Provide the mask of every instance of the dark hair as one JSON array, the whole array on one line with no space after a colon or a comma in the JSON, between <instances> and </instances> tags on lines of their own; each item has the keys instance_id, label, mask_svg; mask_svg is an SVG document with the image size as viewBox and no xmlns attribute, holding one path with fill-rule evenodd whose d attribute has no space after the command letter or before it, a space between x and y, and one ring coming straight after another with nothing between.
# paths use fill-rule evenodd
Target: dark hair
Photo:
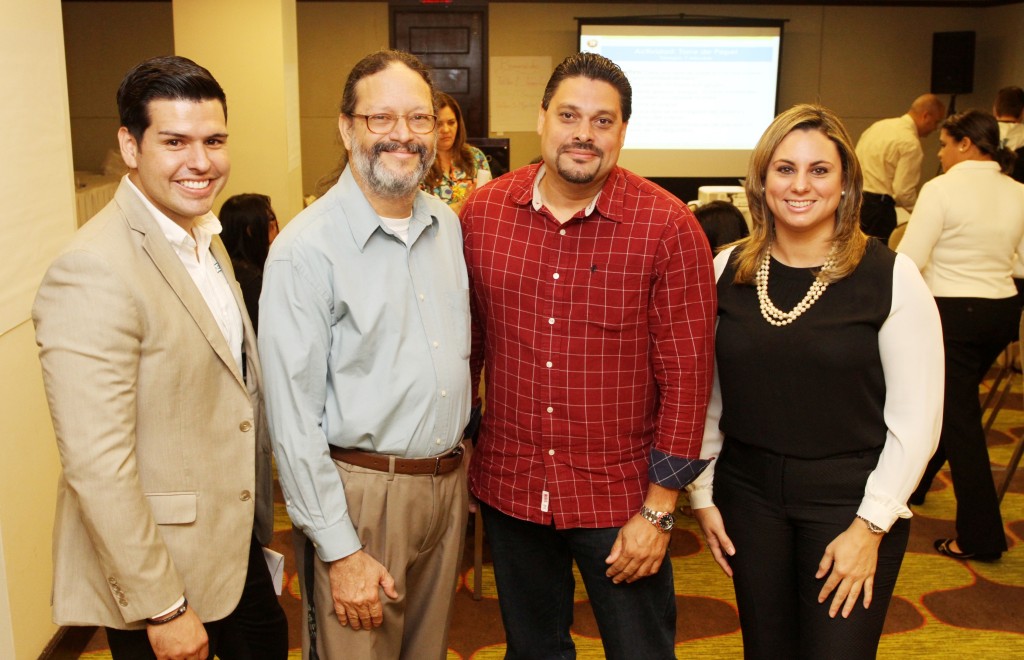
<instances>
[{"instance_id":1,"label":"dark hair","mask_svg":"<svg viewBox=\"0 0 1024 660\"><path fill-rule=\"evenodd\" d=\"M142 141L143 134L150 124L148 105L150 101L160 99L185 100L197 102L215 99L220 101L227 119L226 95L220 85L208 70L186 58L178 56L163 56L145 60L131 69L124 77L117 92L117 100L120 122L138 142Z\"/></svg>"},{"instance_id":2,"label":"dark hair","mask_svg":"<svg viewBox=\"0 0 1024 660\"><path fill-rule=\"evenodd\" d=\"M357 100L355 89L358 82L367 77L383 71L394 63L401 63L421 76L430 89L431 95L434 95L434 86L428 69L419 58L410 53L398 50L384 49L367 56L360 60L351 70L344 86L340 108L341 114L349 115L354 112Z\"/></svg>"},{"instance_id":3,"label":"dark hair","mask_svg":"<svg viewBox=\"0 0 1024 660\"><path fill-rule=\"evenodd\" d=\"M832 240L835 248L834 266L821 275L828 282L837 281L851 274L859 263L866 249L867 239L860 227L860 212L862 201L862 174L852 139L838 116L828 108L811 104L799 104L779 114L765 131L751 155L745 187L752 222L750 237L737 247L735 284L753 284L757 270L771 246L775 233L775 219L766 202L765 184L770 163L780 143L793 131L818 131L836 145L842 167L842 197L836 212L835 227Z\"/></svg>"},{"instance_id":4,"label":"dark hair","mask_svg":"<svg viewBox=\"0 0 1024 660\"><path fill-rule=\"evenodd\" d=\"M733 203L722 200L714 200L698 207L694 213L701 227L708 238L710 246L714 250L749 236L749 230L745 219L742 213Z\"/></svg>"},{"instance_id":5,"label":"dark hair","mask_svg":"<svg viewBox=\"0 0 1024 660\"><path fill-rule=\"evenodd\" d=\"M266 260L269 248L269 226L271 221L277 221L272 207L270 197L262 194L246 193L232 196L222 204L219 216L222 226L221 238L230 256L234 259L251 263L261 271Z\"/></svg>"},{"instance_id":6,"label":"dark hair","mask_svg":"<svg viewBox=\"0 0 1024 660\"><path fill-rule=\"evenodd\" d=\"M541 106L544 110L548 109L551 100L563 80L573 77L583 77L593 80L604 81L611 85L620 93L620 108L623 122L628 122L631 116L632 102L632 88L626 76L620 67L606 57L593 53L577 53L566 58L557 66L548 81L543 96Z\"/></svg>"},{"instance_id":7,"label":"dark hair","mask_svg":"<svg viewBox=\"0 0 1024 660\"><path fill-rule=\"evenodd\" d=\"M456 134L451 150L451 163L471 177L475 177L477 172L477 166L472 154L466 143L466 128L461 110L456 100L448 94L441 92L436 92L434 96L435 111L439 113L442 108L450 108L455 116L457 124ZM434 162L424 177L424 184L432 189L440 184L443 174L440 163L440 159L435 158Z\"/></svg>"},{"instance_id":8,"label":"dark hair","mask_svg":"<svg viewBox=\"0 0 1024 660\"><path fill-rule=\"evenodd\" d=\"M992 114L976 109L971 109L964 112L950 116L943 123L941 127L956 143L966 138L977 147L982 154L990 157L999 164L1004 174L1012 171L1015 155L1008 149L1001 147L1001 143L998 122Z\"/></svg>"},{"instance_id":9,"label":"dark hair","mask_svg":"<svg viewBox=\"0 0 1024 660\"><path fill-rule=\"evenodd\" d=\"M363 58L351 69L343 88L339 112L343 115L354 114L357 101L355 87L362 79L381 72L394 63L401 63L421 76L428 86L433 98L435 89L428 69L419 58L408 52L391 49L382 49ZM347 164L348 156L339 134L338 141L342 146L340 158L334 169L319 179L315 185L314 193L318 196L322 195L339 180Z\"/></svg>"},{"instance_id":10,"label":"dark hair","mask_svg":"<svg viewBox=\"0 0 1024 660\"><path fill-rule=\"evenodd\" d=\"M1001 88L997 93L994 105L995 115L1002 116L1010 116L1019 119L1024 112L1024 89L1014 86Z\"/></svg>"}]
</instances>

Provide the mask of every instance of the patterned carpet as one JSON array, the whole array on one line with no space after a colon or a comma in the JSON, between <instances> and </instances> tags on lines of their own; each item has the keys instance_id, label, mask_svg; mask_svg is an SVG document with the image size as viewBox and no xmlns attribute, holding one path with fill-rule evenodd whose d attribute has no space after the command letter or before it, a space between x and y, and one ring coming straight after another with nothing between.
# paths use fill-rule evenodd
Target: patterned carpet
<instances>
[{"instance_id":1,"label":"patterned carpet","mask_svg":"<svg viewBox=\"0 0 1024 660\"><path fill-rule=\"evenodd\" d=\"M954 657L994 660L1024 658L1024 471L1018 473L1001 506L1011 550L997 563L961 562L938 555L931 546L934 539L953 535L955 503L947 471L941 472L923 506L915 508L910 543L887 619L878 658L891 659ZM673 533L672 556L678 605L677 656L722 659L741 658L742 645L731 584L713 561L692 518L679 515L680 523ZM463 574L456 598L455 614L448 657L461 660L488 660L504 658L504 639L488 552L484 549L482 600L473 600L472 531L467 537ZM1003 482L1004 470L1018 438L1024 435L1024 413L1021 409L1021 376L1017 374L1006 407L1001 411L989 436L990 453L997 485ZM288 521L279 493L274 548L286 555L286 592L281 599L288 616L293 650L290 657L299 658L301 616ZM604 657L595 623L579 578L574 633L579 658L596 659ZM92 659L109 658L104 633L98 630L78 657Z\"/></svg>"}]
</instances>

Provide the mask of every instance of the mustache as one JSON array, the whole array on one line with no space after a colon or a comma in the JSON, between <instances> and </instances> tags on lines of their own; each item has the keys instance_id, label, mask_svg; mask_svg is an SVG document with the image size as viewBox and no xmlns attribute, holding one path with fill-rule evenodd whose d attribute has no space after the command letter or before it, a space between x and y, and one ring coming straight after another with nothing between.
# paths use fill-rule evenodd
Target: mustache
<instances>
[{"instance_id":1,"label":"mustache","mask_svg":"<svg viewBox=\"0 0 1024 660\"><path fill-rule=\"evenodd\" d=\"M386 152L403 151L420 155L421 158L426 156L427 150L424 145L413 142L406 144L392 141L376 143L372 148L372 151L375 156Z\"/></svg>"},{"instance_id":2,"label":"mustache","mask_svg":"<svg viewBox=\"0 0 1024 660\"><path fill-rule=\"evenodd\" d=\"M603 150L592 143L586 143L574 140L573 142L561 145L558 150L558 154L560 155L570 150L579 151L589 151L601 157L605 155Z\"/></svg>"}]
</instances>

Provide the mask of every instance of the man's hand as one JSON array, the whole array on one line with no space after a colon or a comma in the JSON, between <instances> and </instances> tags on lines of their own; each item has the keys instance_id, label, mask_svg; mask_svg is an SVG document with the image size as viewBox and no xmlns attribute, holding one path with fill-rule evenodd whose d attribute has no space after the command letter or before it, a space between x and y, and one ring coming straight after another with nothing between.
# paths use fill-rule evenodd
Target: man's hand
<instances>
[{"instance_id":1,"label":"man's hand","mask_svg":"<svg viewBox=\"0 0 1024 660\"><path fill-rule=\"evenodd\" d=\"M394 580L385 567L368 554L360 550L353 554L330 563L329 575L334 608L340 624L344 626L349 625L355 630L368 629L382 625L383 621L383 608L379 593L380 588L391 599L397 598L398 594L394 587Z\"/></svg>"},{"instance_id":2,"label":"man's hand","mask_svg":"<svg viewBox=\"0 0 1024 660\"><path fill-rule=\"evenodd\" d=\"M147 633L150 644L158 660L207 660L209 651L208 644L208 637L202 622L189 606L183 615L167 623L156 625L148 624Z\"/></svg>"},{"instance_id":3,"label":"man's hand","mask_svg":"<svg viewBox=\"0 0 1024 660\"><path fill-rule=\"evenodd\" d=\"M620 529L609 555L605 560L610 566L605 574L612 579L613 583L632 582L656 573L665 557L671 534L660 532L657 528L637 513Z\"/></svg>"}]
</instances>

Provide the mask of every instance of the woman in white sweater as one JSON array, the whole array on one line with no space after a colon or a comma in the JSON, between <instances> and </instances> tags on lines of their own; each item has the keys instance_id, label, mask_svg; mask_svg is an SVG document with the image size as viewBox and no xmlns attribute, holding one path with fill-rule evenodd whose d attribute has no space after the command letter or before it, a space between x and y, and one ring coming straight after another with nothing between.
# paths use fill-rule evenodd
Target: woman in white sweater
<instances>
[{"instance_id":1,"label":"woman in white sweater","mask_svg":"<svg viewBox=\"0 0 1024 660\"><path fill-rule=\"evenodd\" d=\"M1012 165L1012 153L1000 147L998 124L992 114L972 110L948 118L941 129L939 155L944 174L925 184L898 250L916 262L938 305L943 328L945 355L945 399L940 447L911 503L920 503L942 461L948 460L957 503L956 537L935 540L937 552L958 559L997 560L1007 548L981 420L978 387L999 352L1016 336L1021 307L1012 277L1024 275L1024 186L1005 174Z\"/></svg>"}]
</instances>

